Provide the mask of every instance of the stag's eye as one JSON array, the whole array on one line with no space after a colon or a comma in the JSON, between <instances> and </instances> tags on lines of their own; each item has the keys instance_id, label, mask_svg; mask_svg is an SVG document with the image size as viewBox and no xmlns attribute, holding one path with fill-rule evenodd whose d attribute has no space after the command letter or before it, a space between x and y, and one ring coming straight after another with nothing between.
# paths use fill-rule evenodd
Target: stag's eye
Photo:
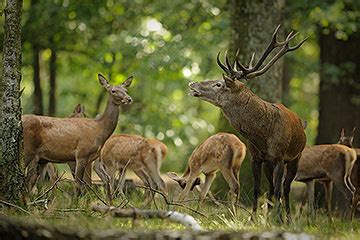
<instances>
[{"instance_id":1,"label":"stag's eye","mask_svg":"<svg viewBox=\"0 0 360 240\"><path fill-rule=\"evenodd\" d=\"M117 92L113 89L112 91L111 89L111 93L115 94L113 93Z\"/></svg>"},{"instance_id":2,"label":"stag's eye","mask_svg":"<svg viewBox=\"0 0 360 240\"><path fill-rule=\"evenodd\" d=\"M223 86L222 85L221 83L217 83L216 82L215 87L219 88Z\"/></svg>"}]
</instances>

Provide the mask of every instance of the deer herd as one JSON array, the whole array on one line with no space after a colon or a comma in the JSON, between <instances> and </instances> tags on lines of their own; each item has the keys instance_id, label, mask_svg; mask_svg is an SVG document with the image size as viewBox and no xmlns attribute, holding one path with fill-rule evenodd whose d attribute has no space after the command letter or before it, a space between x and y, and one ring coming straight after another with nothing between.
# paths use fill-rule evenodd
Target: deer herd
<instances>
[{"instance_id":1,"label":"deer herd","mask_svg":"<svg viewBox=\"0 0 360 240\"><path fill-rule=\"evenodd\" d=\"M261 99L249 89L246 83L263 74L279 59L285 54L299 48L307 39L290 48L289 43L297 34L290 32L284 41L278 41L277 36L280 26L275 29L270 42L256 64L253 64L254 53L247 67L239 61L239 53L237 51L233 65L225 52L225 64L221 62L217 54L217 63L224 72L222 79L189 83L190 95L210 103L219 108L235 130L247 140L246 146L236 135L225 133L218 133L208 138L192 152L182 178L172 171L166 175L178 183L183 190L176 199L183 203L191 190L200 185L200 204L204 201L216 176L216 172L220 172L229 186L232 206L237 206L240 192L239 172L247 151L251 153L251 166L253 177L253 214L256 214L260 193L261 173L263 168L269 186L267 196L269 203L274 202L277 217L282 221L281 198L284 198L287 219L290 220L290 201L289 196L291 183L295 180L306 183L309 202L309 212L314 213L314 184L316 180L324 185L327 211L331 218L331 203L333 184L343 193L349 205L350 215L354 216L360 197L360 162L356 160L360 153L359 149L354 149L352 145L355 130L348 136L341 130L339 142L335 144L328 144L306 147L305 125L298 115L281 104L270 103ZM112 135L117 125L121 105L131 104L132 100L127 91L132 82L133 76L117 86L110 85L103 75L97 74L100 85L108 92L108 100L104 113L94 118L86 117L83 106L78 105L70 116L63 118L29 115L22 115L24 134L24 151L26 171L26 180L29 190L33 189L38 179L46 173L53 178L55 171L54 163L65 163L69 165L76 183L77 190L80 194L85 184L91 184L91 175L92 167L104 184L110 202L117 187L122 193L125 171L132 170L148 188L145 192L145 204L149 204L153 196L155 190L167 195L167 187L160 173L160 167L167 153L167 146L159 140L128 134ZM263 63L273 51L280 48L266 64ZM202 172L206 176L203 184L199 177Z\"/></svg>"}]
</instances>

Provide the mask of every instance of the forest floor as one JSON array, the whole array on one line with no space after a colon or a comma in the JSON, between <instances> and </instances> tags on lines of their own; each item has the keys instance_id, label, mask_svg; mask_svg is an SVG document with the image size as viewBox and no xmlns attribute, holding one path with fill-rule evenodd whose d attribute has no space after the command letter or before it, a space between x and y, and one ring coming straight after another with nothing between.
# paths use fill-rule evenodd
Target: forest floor
<instances>
[{"instance_id":1,"label":"forest floor","mask_svg":"<svg viewBox=\"0 0 360 240\"><path fill-rule=\"evenodd\" d=\"M167 220L153 219L135 219L114 218L109 214L101 214L92 210L93 205L105 200L105 194L102 187L94 186L87 190L84 195L78 198L74 197L74 183L64 178L55 185L47 184L43 185L41 190L28 199L28 205L21 208L7 207L4 203L0 205L0 215L27 222L53 225L65 229L71 229L75 231L98 231L109 230L132 231L182 231L186 230L184 226ZM274 211L268 211L264 204L259 209L256 221L251 221L251 207L238 207L236 211L227 203L217 205L210 200L200 207L196 195L190 196L186 206L188 207L168 205L161 195L157 194L150 209L169 210L174 210L191 215L197 220L204 230L213 231L237 231L250 234L258 234L270 232L284 232L296 234L284 239L309 239L308 235L324 239L360 239L360 220L356 219L351 222L335 216L331 223L325 212L321 209L317 211L315 220L311 220L307 217L306 210L302 211L299 203L292 203L292 224L278 224L274 215ZM143 189L136 189L126 194L126 200L119 197L114 199L113 205L125 208L143 208ZM264 196L260 200L260 204L265 202ZM173 199L173 195L169 195L169 200ZM50 192L49 189L53 186L55 186Z\"/></svg>"}]
</instances>

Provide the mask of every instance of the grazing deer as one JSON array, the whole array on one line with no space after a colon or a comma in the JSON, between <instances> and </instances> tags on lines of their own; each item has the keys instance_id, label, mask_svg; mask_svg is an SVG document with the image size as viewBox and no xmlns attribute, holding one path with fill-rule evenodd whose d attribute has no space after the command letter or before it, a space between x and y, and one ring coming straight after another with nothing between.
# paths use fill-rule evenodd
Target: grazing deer
<instances>
[{"instance_id":1,"label":"grazing deer","mask_svg":"<svg viewBox=\"0 0 360 240\"><path fill-rule=\"evenodd\" d=\"M246 80L250 80L265 73L274 63L286 53L296 50L304 43L306 38L294 47L289 47L289 43L296 35L291 32L283 42L277 42L277 35L280 25L276 28L270 43L254 67L252 65L254 58L254 54L251 60L248 68L243 66L239 61L239 52L237 52L235 60L235 69L230 63L226 53L225 56L226 66L220 62L218 53L217 58L218 65L225 71L226 75L223 75L223 79L192 83L189 84L191 95L207 101L220 108L225 116L233 127L249 141L249 149L252 155L252 169L254 180L254 191L253 212L256 213L258 199L260 192L261 170L262 163L264 163L266 176L269 182L269 199L275 192L275 198L280 202L281 193L284 170L284 165L286 165L286 175L284 183L284 192L287 216L290 218L289 197L290 185L296 173L299 158L306 142L306 138L302 121L295 113L291 111L281 104L274 104L263 100L252 92L246 85ZM266 65L261 68L265 60L272 51L279 46L281 48ZM278 207L278 215L281 221L281 216L280 207Z\"/></svg>"},{"instance_id":2,"label":"grazing deer","mask_svg":"<svg viewBox=\"0 0 360 240\"><path fill-rule=\"evenodd\" d=\"M189 191L193 189L195 185L200 184L200 179L197 177L203 172L205 176L205 182L200 193L200 201L203 202L209 190L212 183L216 176L216 172L220 171L230 188L231 197L231 201L233 205L237 203L240 191L239 174L241 165L246 155L246 146L235 135L227 133L217 133L207 139L194 150L189 158L188 165L182 177L178 177L176 173L170 171L167 175L172 179L178 182L180 186L184 189L179 197L179 201L183 201L188 195Z\"/></svg>"},{"instance_id":3,"label":"grazing deer","mask_svg":"<svg viewBox=\"0 0 360 240\"><path fill-rule=\"evenodd\" d=\"M340 136L338 143L354 149L356 153L357 157L357 159L354 164L351 172L350 179L351 183L354 187L354 193L352 201L351 214L351 219L354 217L357 207L360 201L360 148L353 148L353 142L356 128L354 127L350 135L348 136L345 135L345 131L342 127L341 131Z\"/></svg>"},{"instance_id":4,"label":"grazing deer","mask_svg":"<svg viewBox=\"0 0 360 240\"><path fill-rule=\"evenodd\" d=\"M99 176L105 185L109 200L111 203L112 197L111 193L115 191L115 175L117 171L121 174L125 169L128 163L128 169L133 170L135 174L139 177L146 186L166 192L166 187L164 182L160 175L160 169L162 162L166 155L167 151L166 145L157 139L147 139L137 135L122 134L120 135L114 135L109 138L104 145L101 151L100 157L95 161L94 168L95 171ZM122 191L123 179L120 179L120 191ZM148 204L151 198L146 197L145 205ZM148 196L150 192L146 190L146 196Z\"/></svg>"},{"instance_id":5,"label":"grazing deer","mask_svg":"<svg viewBox=\"0 0 360 240\"><path fill-rule=\"evenodd\" d=\"M346 199L350 202L352 198L353 185L349 184L349 180L352 168L356 159L356 154L354 150L346 146L338 144L325 144L323 145L317 145L310 147L305 147L301 156L295 180L306 183L307 187L307 192L309 204L309 213L314 214L314 184L316 180L322 183L325 187L325 191L326 207L330 219L332 215L331 210L331 203L333 184L345 195Z\"/></svg>"},{"instance_id":6,"label":"grazing deer","mask_svg":"<svg viewBox=\"0 0 360 240\"><path fill-rule=\"evenodd\" d=\"M98 77L100 84L105 88L109 95L107 105L103 114L99 117L94 119L88 118L60 118L30 115L23 115L22 118L24 130L24 136L25 164L28 168L27 177L27 184L31 190L39 174L42 170L37 171L40 159L46 159L46 161L54 162L58 163L63 162L76 162L76 167L75 171L77 186L79 187L83 184L84 173L86 166L98 157L101 147L114 131L117 124L119 112L119 106L123 104L130 104L132 100L127 93L127 89L131 84L133 77L129 77L125 82L119 85L115 86L110 85L103 75L99 74Z\"/></svg>"}]
</instances>

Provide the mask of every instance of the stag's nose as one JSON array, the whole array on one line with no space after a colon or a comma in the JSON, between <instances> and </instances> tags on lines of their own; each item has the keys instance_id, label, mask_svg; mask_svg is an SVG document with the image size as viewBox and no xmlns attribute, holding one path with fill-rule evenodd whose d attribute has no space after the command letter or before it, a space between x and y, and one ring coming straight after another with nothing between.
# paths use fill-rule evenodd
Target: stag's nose
<instances>
[{"instance_id":1,"label":"stag's nose","mask_svg":"<svg viewBox=\"0 0 360 240\"><path fill-rule=\"evenodd\" d=\"M188 86L191 87L193 87L191 86L195 83L193 82L189 82Z\"/></svg>"},{"instance_id":2,"label":"stag's nose","mask_svg":"<svg viewBox=\"0 0 360 240\"><path fill-rule=\"evenodd\" d=\"M127 96L126 99L128 102L129 103L133 102L132 101L132 98L129 96Z\"/></svg>"}]
</instances>

